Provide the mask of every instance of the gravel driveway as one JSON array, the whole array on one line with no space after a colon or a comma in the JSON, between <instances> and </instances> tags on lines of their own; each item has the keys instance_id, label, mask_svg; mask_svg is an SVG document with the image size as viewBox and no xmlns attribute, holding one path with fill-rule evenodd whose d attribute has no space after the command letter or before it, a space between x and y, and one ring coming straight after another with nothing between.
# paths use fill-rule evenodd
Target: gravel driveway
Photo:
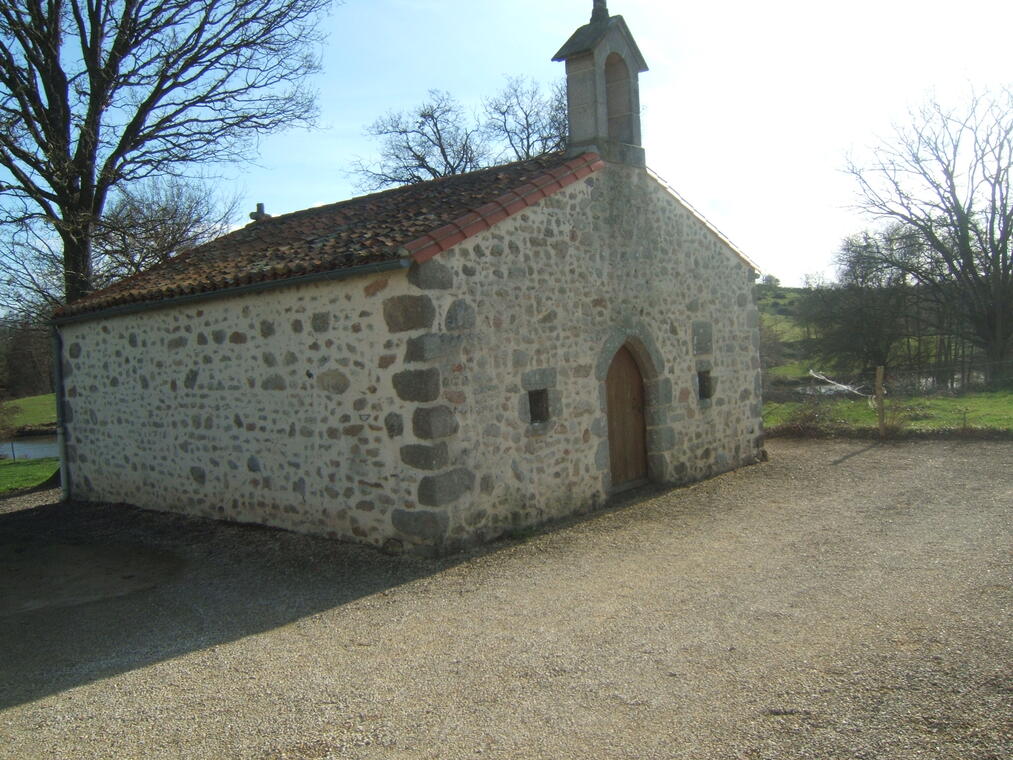
<instances>
[{"instance_id":1,"label":"gravel driveway","mask_svg":"<svg viewBox=\"0 0 1013 760\"><path fill-rule=\"evenodd\" d=\"M447 560L394 559L366 549L266 529L220 524L125 508L44 504L29 508L26 500L0 502L0 758L552 758L766 758L1003 759L1013 757L1013 518L1013 443L925 442L893 444L770 441L771 461L683 489L637 495L637 502L540 534L532 534Z\"/></svg>"}]
</instances>

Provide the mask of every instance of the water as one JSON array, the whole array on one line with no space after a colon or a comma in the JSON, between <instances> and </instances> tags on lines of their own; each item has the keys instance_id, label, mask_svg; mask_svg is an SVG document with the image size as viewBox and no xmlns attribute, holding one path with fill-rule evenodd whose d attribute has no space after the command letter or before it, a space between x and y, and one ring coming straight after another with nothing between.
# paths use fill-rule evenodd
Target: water
<instances>
[{"instance_id":1,"label":"water","mask_svg":"<svg viewBox=\"0 0 1013 760\"><path fill-rule=\"evenodd\" d=\"M43 458L59 456L57 438L54 434L50 436L36 436L20 438L13 440L0 441L0 457L8 460L12 458L12 444L13 446L13 457L18 460Z\"/></svg>"}]
</instances>

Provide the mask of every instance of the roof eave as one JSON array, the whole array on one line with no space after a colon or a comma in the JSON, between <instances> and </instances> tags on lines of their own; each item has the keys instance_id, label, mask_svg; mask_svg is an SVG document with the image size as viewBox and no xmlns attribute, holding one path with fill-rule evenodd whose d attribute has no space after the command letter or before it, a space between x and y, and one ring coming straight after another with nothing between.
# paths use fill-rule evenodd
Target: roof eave
<instances>
[{"instance_id":1,"label":"roof eave","mask_svg":"<svg viewBox=\"0 0 1013 760\"><path fill-rule=\"evenodd\" d=\"M258 281L241 285L152 300L131 301L112 305L97 309L65 314L55 314L49 322L57 328L70 324L208 301L227 298L284 287L304 285L318 282L340 280L410 267L411 259L401 258L367 263L355 266L310 273L301 276Z\"/></svg>"}]
</instances>

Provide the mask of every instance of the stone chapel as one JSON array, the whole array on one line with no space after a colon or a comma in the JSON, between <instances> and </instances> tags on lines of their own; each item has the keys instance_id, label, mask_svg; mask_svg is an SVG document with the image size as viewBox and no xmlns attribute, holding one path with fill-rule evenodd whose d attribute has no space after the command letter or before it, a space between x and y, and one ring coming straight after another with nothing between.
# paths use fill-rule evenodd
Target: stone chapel
<instances>
[{"instance_id":1,"label":"stone chapel","mask_svg":"<svg viewBox=\"0 0 1013 760\"><path fill-rule=\"evenodd\" d=\"M763 455L757 313L751 294L756 267L648 168L641 142L639 77L648 67L624 20L595 0L592 18L566 41L553 59L566 63L570 139L567 151L273 217L260 214L247 226L65 307L56 316L60 437L65 495L273 526L411 552L438 554L603 505L617 492L648 482L681 484L754 462Z\"/></svg>"}]
</instances>

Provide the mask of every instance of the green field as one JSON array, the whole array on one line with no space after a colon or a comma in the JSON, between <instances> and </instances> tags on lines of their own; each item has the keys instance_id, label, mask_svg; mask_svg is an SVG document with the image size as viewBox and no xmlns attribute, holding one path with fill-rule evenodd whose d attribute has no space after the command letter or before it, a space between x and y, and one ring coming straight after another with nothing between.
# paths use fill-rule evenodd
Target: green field
<instances>
[{"instance_id":1,"label":"green field","mask_svg":"<svg viewBox=\"0 0 1013 760\"><path fill-rule=\"evenodd\" d=\"M1007 390L956 395L886 397L886 422L895 431L905 430L924 433L982 429L1013 432L1013 392ZM879 427L876 412L866 399L854 397L815 397L806 399L800 395L796 401L764 403L764 427L776 433L779 426L790 424L810 432L847 432L859 429L870 430ZM804 329L796 322L797 304L805 290L795 288L760 286L757 290L757 303L764 324L773 329L783 343L783 359L781 364L767 370L769 377L774 384L806 378L810 368L821 369L806 352Z\"/></svg>"},{"instance_id":2,"label":"green field","mask_svg":"<svg viewBox=\"0 0 1013 760\"><path fill-rule=\"evenodd\" d=\"M34 487L48 479L59 468L59 458L45 458L43 459L21 460L0 460L0 494Z\"/></svg>"},{"instance_id":3,"label":"green field","mask_svg":"<svg viewBox=\"0 0 1013 760\"><path fill-rule=\"evenodd\" d=\"M775 367L771 367L768 371L771 377L787 379L807 378L809 370L813 367L813 362L801 360L803 361L790 361Z\"/></svg>"},{"instance_id":4,"label":"green field","mask_svg":"<svg viewBox=\"0 0 1013 760\"><path fill-rule=\"evenodd\" d=\"M802 343L807 336L805 328L800 325L797 319L797 303L804 293L803 289L780 286L773 288L769 286L757 286L756 300L763 325L772 331L782 343L783 363L768 370L771 376L783 379L794 379L806 376L811 364L807 357L803 355Z\"/></svg>"},{"instance_id":5,"label":"green field","mask_svg":"<svg viewBox=\"0 0 1013 760\"><path fill-rule=\"evenodd\" d=\"M913 431L939 431L978 428L1013 431L1013 391L995 391L953 396L929 396L888 398L886 402L887 421ZM876 411L865 399L835 398L824 398L807 401L764 404L764 425L769 429L791 422L804 414L821 428L874 428L878 425Z\"/></svg>"},{"instance_id":6,"label":"green field","mask_svg":"<svg viewBox=\"0 0 1013 760\"><path fill-rule=\"evenodd\" d=\"M805 333L804 329L800 327L794 317L785 315L777 314L763 313L761 317L764 324L775 332L780 339L785 342L799 341L805 338Z\"/></svg>"},{"instance_id":7,"label":"green field","mask_svg":"<svg viewBox=\"0 0 1013 760\"><path fill-rule=\"evenodd\" d=\"M54 424L56 419L55 394L44 394L14 400L10 402L20 410L13 416L13 427L35 426L39 425Z\"/></svg>"}]
</instances>

